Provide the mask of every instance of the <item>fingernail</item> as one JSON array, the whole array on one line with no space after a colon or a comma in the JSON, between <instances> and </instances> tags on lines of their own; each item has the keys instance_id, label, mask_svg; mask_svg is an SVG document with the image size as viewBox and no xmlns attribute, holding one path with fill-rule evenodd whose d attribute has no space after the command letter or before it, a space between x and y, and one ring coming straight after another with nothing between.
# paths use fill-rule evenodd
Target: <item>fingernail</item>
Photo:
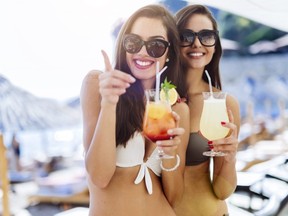
<instances>
[{"instance_id":1,"label":"fingernail","mask_svg":"<svg viewBox=\"0 0 288 216\"><path fill-rule=\"evenodd\" d=\"M213 141L208 141L208 145L214 144L213 143Z\"/></svg>"},{"instance_id":2,"label":"fingernail","mask_svg":"<svg viewBox=\"0 0 288 216\"><path fill-rule=\"evenodd\" d=\"M167 131L168 134L172 134L173 132L174 131L170 129L168 130Z\"/></svg>"},{"instance_id":3,"label":"fingernail","mask_svg":"<svg viewBox=\"0 0 288 216\"><path fill-rule=\"evenodd\" d=\"M156 141L156 144L159 145L161 144L161 141Z\"/></svg>"},{"instance_id":4,"label":"fingernail","mask_svg":"<svg viewBox=\"0 0 288 216\"><path fill-rule=\"evenodd\" d=\"M131 82L135 82L136 80L134 77L130 76L130 78Z\"/></svg>"},{"instance_id":5,"label":"fingernail","mask_svg":"<svg viewBox=\"0 0 288 216\"><path fill-rule=\"evenodd\" d=\"M222 121L221 124L221 125L225 125L227 123Z\"/></svg>"}]
</instances>

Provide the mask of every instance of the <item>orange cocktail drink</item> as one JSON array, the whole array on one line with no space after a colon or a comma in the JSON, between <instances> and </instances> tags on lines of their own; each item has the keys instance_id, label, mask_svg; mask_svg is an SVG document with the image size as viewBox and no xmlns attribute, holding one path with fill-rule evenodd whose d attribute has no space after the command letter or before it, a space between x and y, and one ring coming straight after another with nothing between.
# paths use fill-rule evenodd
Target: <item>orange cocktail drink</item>
<instances>
[{"instance_id":1,"label":"orange cocktail drink","mask_svg":"<svg viewBox=\"0 0 288 216\"><path fill-rule=\"evenodd\" d=\"M147 104L144 118L143 131L147 138L154 142L158 140L166 140L171 138L174 137L168 134L167 135L167 130L171 129L176 127L176 124L174 118L173 119L171 108L169 103L161 101L153 102L149 101Z\"/></svg>"}]
</instances>

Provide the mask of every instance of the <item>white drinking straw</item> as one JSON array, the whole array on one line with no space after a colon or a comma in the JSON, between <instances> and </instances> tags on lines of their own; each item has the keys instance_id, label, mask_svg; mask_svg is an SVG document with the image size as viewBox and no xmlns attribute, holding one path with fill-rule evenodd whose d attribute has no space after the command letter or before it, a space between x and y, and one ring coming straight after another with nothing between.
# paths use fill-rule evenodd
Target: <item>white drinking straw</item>
<instances>
[{"instance_id":1,"label":"white drinking straw","mask_svg":"<svg viewBox=\"0 0 288 216\"><path fill-rule=\"evenodd\" d=\"M160 98L159 99L160 87L160 79L161 75L167 68L167 66L165 66L160 72L159 69L159 61L157 61L156 64L156 88L155 101L158 102Z\"/></svg>"},{"instance_id":2,"label":"white drinking straw","mask_svg":"<svg viewBox=\"0 0 288 216\"><path fill-rule=\"evenodd\" d=\"M205 73L208 79L210 92L212 99L213 97L213 93L211 79L207 70L205 70Z\"/></svg>"}]
</instances>

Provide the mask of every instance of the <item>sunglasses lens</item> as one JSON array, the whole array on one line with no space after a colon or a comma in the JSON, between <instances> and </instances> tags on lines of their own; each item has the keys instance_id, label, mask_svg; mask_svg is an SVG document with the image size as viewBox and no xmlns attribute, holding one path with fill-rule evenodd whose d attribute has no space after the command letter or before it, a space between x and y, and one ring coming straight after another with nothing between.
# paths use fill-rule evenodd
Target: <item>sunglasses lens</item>
<instances>
[{"instance_id":1,"label":"sunglasses lens","mask_svg":"<svg viewBox=\"0 0 288 216\"><path fill-rule=\"evenodd\" d=\"M201 33L200 31L198 35L201 42L204 46L214 46L216 42L217 34L213 31L202 31Z\"/></svg>"},{"instance_id":2,"label":"sunglasses lens","mask_svg":"<svg viewBox=\"0 0 288 216\"><path fill-rule=\"evenodd\" d=\"M165 52L169 44L167 41L159 39L155 39L147 41L143 41L139 36L131 34L132 35L128 35L124 36L123 45L124 50L129 53L132 54L138 53L144 45L145 45L147 53L152 57L157 58L161 57Z\"/></svg>"},{"instance_id":3,"label":"sunglasses lens","mask_svg":"<svg viewBox=\"0 0 288 216\"><path fill-rule=\"evenodd\" d=\"M123 42L123 46L126 52L133 54L139 52L141 49L143 45L143 41L138 37L134 35L130 35L126 37L125 38Z\"/></svg>"},{"instance_id":4,"label":"sunglasses lens","mask_svg":"<svg viewBox=\"0 0 288 216\"><path fill-rule=\"evenodd\" d=\"M192 32L182 32L180 35L180 46L184 47L189 46L191 46L191 43L192 45L195 39L195 34Z\"/></svg>"},{"instance_id":5,"label":"sunglasses lens","mask_svg":"<svg viewBox=\"0 0 288 216\"><path fill-rule=\"evenodd\" d=\"M218 36L217 32L213 30L203 30L197 33L196 33L189 29L187 29L183 31L182 32L180 35L180 46L185 47L191 46L194 43L196 36L198 37L202 45L207 46L214 46L217 40Z\"/></svg>"},{"instance_id":6,"label":"sunglasses lens","mask_svg":"<svg viewBox=\"0 0 288 216\"><path fill-rule=\"evenodd\" d=\"M161 40L150 40L152 41L148 41L146 46L147 52L151 57L157 58L162 56L165 52L168 45L169 44L165 44L165 42Z\"/></svg>"}]
</instances>

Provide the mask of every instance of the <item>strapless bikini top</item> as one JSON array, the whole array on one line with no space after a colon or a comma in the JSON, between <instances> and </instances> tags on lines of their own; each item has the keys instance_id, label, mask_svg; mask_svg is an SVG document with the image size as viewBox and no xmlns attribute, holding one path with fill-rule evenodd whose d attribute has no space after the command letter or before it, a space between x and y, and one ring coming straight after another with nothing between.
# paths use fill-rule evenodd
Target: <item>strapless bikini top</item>
<instances>
[{"instance_id":1,"label":"strapless bikini top","mask_svg":"<svg viewBox=\"0 0 288 216\"><path fill-rule=\"evenodd\" d=\"M139 184L144 178L145 182L146 188L149 194L152 194L153 190L152 189L152 182L150 174L148 169L152 170L157 176L161 176L161 169L160 164L161 160L156 159L157 150L155 149L147 160L144 163L145 147L145 141L143 136L138 132L136 132L133 137L127 143L125 148L123 145L118 145L116 149L116 166L121 167L132 167L140 165L140 168L137 176L135 179L134 183Z\"/></svg>"}]
</instances>

